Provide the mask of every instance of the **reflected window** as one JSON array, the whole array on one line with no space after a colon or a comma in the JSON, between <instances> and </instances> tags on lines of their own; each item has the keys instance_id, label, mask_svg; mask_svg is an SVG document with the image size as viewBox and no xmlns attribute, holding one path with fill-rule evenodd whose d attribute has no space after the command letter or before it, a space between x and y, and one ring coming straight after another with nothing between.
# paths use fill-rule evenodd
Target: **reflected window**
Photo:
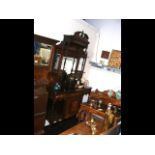
<instances>
[{"instance_id":1,"label":"reflected window","mask_svg":"<svg viewBox=\"0 0 155 155\"><path fill-rule=\"evenodd\" d=\"M59 66L60 59L61 55L56 53L55 55L54 62L54 70L57 70Z\"/></svg>"}]
</instances>

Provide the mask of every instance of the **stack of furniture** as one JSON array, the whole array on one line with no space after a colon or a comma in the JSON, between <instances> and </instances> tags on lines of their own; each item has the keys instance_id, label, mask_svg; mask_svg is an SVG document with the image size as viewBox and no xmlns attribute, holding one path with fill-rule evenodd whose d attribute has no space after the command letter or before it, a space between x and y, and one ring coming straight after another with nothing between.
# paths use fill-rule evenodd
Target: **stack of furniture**
<instances>
[{"instance_id":1,"label":"stack of furniture","mask_svg":"<svg viewBox=\"0 0 155 155\"><path fill-rule=\"evenodd\" d=\"M56 40L41 36L37 35L34 35L34 134L44 134L44 127L46 115L47 108L48 92L49 83L48 76L51 71L52 63L53 56L55 48L55 44L59 41Z\"/></svg>"}]
</instances>

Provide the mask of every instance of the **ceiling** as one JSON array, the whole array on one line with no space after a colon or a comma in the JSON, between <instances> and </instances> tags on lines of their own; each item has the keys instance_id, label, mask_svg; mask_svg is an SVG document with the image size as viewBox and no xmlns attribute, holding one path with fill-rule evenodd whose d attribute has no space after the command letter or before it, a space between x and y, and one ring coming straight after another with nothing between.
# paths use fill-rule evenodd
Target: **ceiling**
<instances>
[{"instance_id":1,"label":"ceiling","mask_svg":"<svg viewBox=\"0 0 155 155\"><path fill-rule=\"evenodd\" d=\"M96 28L100 30L104 27L103 26L107 25L108 23L108 25L111 24L109 25L114 24L116 25L118 23L119 24L121 19L83 19L83 20Z\"/></svg>"}]
</instances>

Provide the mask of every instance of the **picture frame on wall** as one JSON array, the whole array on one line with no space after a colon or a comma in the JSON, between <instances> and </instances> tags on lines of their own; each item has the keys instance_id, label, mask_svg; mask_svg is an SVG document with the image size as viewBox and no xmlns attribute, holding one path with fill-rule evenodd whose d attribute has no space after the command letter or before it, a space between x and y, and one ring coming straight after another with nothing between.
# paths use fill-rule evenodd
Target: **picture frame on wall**
<instances>
[{"instance_id":1,"label":"picture frame on wall","mask_svg":"<svg viewBox=\"0 0 155 155\"><path fill-rule=\"evenodd\" d=\"M101 54L101 58L106 59L108 59L110 54L110 52L109 51L105 51L103 50Z\"/></svg>"},{"instance_id":2,"label":"picture frame on wall","mask_svg":"<svg viewBox=\"0 0 155 155\"><path fill-rule=\"evenodd\" d=\"M108 66L110 67L117 68L121 68L121 51L117 50L112 50L109 60Z\"/></svg>"}]
</instances>

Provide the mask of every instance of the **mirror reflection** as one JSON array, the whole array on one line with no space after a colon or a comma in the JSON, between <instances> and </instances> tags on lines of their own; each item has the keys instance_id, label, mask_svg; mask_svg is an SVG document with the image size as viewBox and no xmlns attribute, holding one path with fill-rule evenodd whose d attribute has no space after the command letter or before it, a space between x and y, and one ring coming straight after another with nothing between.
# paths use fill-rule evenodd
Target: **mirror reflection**
<instances>
[{"instance_id":1,"label":"mirror reflection","mask_svg":"<svg viewBox=\"0 0 155 155\"><path fill-rule=\"evenodd\" d=\"M56 53L54 59L54 68L53 66L54 70L57 70L59 68L59 64L61 56L61 55Z\"/></svg>"},{"instance_id":2,"label":"mirror reflection","mask_svg":"<svg viewBox=\"0 0 155 155\"><path fill-rule=\"evenodd\" d=\"M61 68L61 70L65 70L67 74L74 73L76 68L77 60L77 59L70 57L63 57Z\"/></svg>"},{"instance_id":3,"label":"mirror reflection","mask_svg":"<svg viewBox=\"0 0 155 155\"><path fill-rule=\"evenodd\" d=\"M80 58L78 67L78 71L82 71L83 70L83 66L84 60L83 58Z\"/></svg>"},{"instance_id":4,"label":"mirror reflection","mask_svg":"<svg viewBox=\"0 0 155 155\"><path fill-rule=\"evenodd\" d=\"M45 43L34 42L34 64L37 65L45 65L45 66L49 64L49 62L51 54L52 49L52 45L44 44Z\"/></svg>"}]
</instances>

